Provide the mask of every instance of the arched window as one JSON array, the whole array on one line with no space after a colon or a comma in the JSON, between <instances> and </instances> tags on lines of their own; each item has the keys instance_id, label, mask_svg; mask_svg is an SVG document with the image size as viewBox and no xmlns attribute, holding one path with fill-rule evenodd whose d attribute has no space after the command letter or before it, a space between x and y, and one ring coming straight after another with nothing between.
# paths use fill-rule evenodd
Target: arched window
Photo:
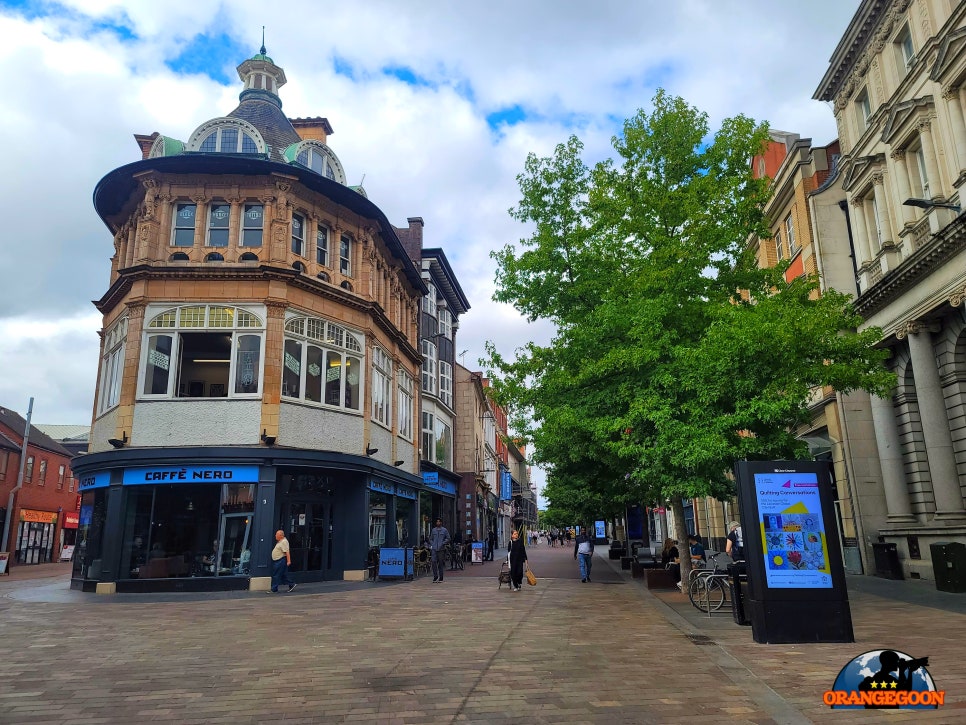
<instances>
[{"instance_id":1,"label":"arched window","mask_svg":"<svg viewBox=\"0 0 966 725\"><path fill-rule=\"evenodd\" d=\"M177 252L170 255L169 261L189 261L189 256L185 253L181 252Z\"/></svg>"},{"instance_id":2,"label":"arched window","mask_svg":"<svg viewBox=\"0 0 966 725\"><path fill-rule=\"evenodd\" d=\"M221 253L213 252L206 255L205 260L207 262L220 262L224 261L224 257Z\"/></svg>"},{"instance_id":3,"label":"arched window","mask_svg":"<svg viewBox=\"0 0 966 725\"><path fill-rule=\"evenodd\" d=\"M186 145L187 150L191 152L216 153L266 154L266 146L257 129L249 123L240 119L224 117L211 120L201 126L193 132Z\"/></svg>"},{"instance_id":4,"label":"arched window","mask_svg":"<svg viewBox=\"0 0 966 725\"><path fill-rule=\"evenodd\" d=\"M302 263L297 261L291 266L300 273L305 273L306 269L305 265Z\"/></svg>"},{"instance_id":5,"label":"arched window","mask_svg":"<svg viewBox=\"0 0 966 725\"><path fill-rule=\"evenodd\" d=\"M240 257L240 261L258 261L258 256L251 252L245 252Z\"/></svg>"},{"instance_id":6,"label":"arched window","mask_svg":"<svg viewBox=\"0 0 966 725\"><path fill-rule=\"evenodd\" d=\"M325 272L321 272L317 274L317 278L322 281L327 283L331 281L331 280L330 276L326 273Z\"/></svg>"},{"instance_id":7,"label":"arched window","mask_svg":"<svg viewBox=\"0 0 966 725\"><path fill-rule=\"evenodd\" d=\"M282 397L359 412L363 395L363 337L338 325L318 318L296 317L286 321L285 330L282 388Z\"/></svg>"},{"instance_id":8,"label":"arched window","mask_svg":"<svg viewBox=\"0 0 966 725\"><path fill-rule=\"evenodd\" d=\"M340 287L348 291L353 291L352 284L347 281L343 281L340 285Z\"/></svg>"},{"instance_id":9,"label":"arched window","mask_svg":"<svg viewBox=\"0 0 966 725\"><path fill-rule=\"evenodd\" d=\"M291 163L296 163L317 173L341 184L346 185L346 177L340 161L327 145L317 140L307 140L289 146L284 153L285 158Z\"/></svg>"},{"instance_id":10,"label":"arched window","mask_svg":"<svg viewBox=\"0 0 966 725\"><path fill-rule=\"evenodd\" d=\"M246 309L217 305L193 305L164 310L150 317L145 329L139 390L143 398L230 397L252 397L259 394L262 371L261 353L265 327L263 319Z\"/></svg>"}]
</instances>

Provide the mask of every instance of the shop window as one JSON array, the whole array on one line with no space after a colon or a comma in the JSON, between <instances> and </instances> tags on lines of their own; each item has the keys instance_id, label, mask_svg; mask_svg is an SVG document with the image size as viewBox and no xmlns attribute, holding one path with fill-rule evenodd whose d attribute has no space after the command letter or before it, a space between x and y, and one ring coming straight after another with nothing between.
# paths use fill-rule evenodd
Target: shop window
<instances>
[{"instance_id":1,"label":"shop window","mask_svg":"<svg viewBox=\"0 0 966 725\"><path fill-rule=\"evenodd\" d=\"M100 580L104 566L101 556L107 511L107 488L82 493L78 530L76 536L77 543L74 555L73 576L81 579Z\"/></svg>"},{"instance_id":2,"label":"shop window","mask_svg":"<svg viewBox=\"0 0 966 725\"><path fill-rule=\"evenodd\" d=\"M431 459L438 465L447 469L452 469L452 457L453 449L452 432L450 426L437 417L435 423L435 432L433 452L435 457Z\"/></svg>"},{"instance_id":3,"label":"shop window","mask_svg":"<svg viewBox=\"0 0 966 725\"><path fill-rule=\"evenodd\" d=\"M386 541L386 508L387 496L381 492L369 491L369 547L380 547L384 545Z\"/></svg>"}]
</instances>

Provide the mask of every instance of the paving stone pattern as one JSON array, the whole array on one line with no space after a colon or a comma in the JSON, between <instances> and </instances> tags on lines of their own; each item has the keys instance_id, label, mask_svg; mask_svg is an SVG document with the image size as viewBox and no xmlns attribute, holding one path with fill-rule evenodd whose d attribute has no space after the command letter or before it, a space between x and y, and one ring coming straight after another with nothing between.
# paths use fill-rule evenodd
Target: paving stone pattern
<instances>
[{"instance_id":1,"label":"paving stone pattern","mask_svg":"<svg viewBox=\"0 0 966 725\"><path fill-rule=\"evenodd\" d=\"M598 552L590 584L581 584L571 550L541 546L528 550L539 584L514 593L496 586L501 560L449 573L441 586L424 577L412 582L364 584L303 584L292 594L243 593L99 596L67 591L67 569L58 567L47 580L19 574L0 582L0 723L419 723L622 723L963 722L966 718L966 671L961 644L966 641L966 614L860 593L851 597L857 643L846 645L759 646L729 615L701 616L679 592L650 593ZM930 660L930 671L947 696L947 706L933 712L832 712L820 702L842 665L860 652L890 646Z\"/></svg>"}]
</instances>

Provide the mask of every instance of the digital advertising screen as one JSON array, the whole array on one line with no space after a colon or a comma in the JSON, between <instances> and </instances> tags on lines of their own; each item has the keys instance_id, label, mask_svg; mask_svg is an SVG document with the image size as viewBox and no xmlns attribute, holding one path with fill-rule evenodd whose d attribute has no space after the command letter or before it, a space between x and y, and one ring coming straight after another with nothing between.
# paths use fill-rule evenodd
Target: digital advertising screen
<instances>
[{"instance_id":1,"label":"digital advertising screen","mask_svg":"<svg viewBox=\"0 0 966 725\"><path fill-rule=\"evenodd\" d=\"M595 537L598 539L602 539L606 537L605 521L601 520L597 520L595 523Z\"/></svg>"},{"instance_id":2,"label":"digital advertising screen","mask_svg":"<svg viewBox=\"0 0 966 725\"><path fill-rule=\"evenodd\" d=\"M754 473L755 489L760 520L761 535L767 587L773 589L799 588L804 589L831 589L833 584L829 562L825 523L822 510L818 476L813 472Z\"/></svg>"}]
</instances>

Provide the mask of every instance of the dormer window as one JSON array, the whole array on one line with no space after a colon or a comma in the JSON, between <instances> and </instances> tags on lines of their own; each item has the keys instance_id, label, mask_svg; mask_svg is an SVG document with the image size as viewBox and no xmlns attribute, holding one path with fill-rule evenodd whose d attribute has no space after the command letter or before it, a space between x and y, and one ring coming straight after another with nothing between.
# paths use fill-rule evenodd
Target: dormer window
<instances>
[{"instance_id":1,"label":"dormer window","mask_svg":"<svg viewBox=\"0 0 966 725\"><path fill-rule=\"evenodd\" d=\"M266 147L257 129L247 122L240 119L230 118L219 118L208 122L195 130L187 144L187 150L202 153L219 153L262 154L266 153Z\"/></svg>"},{"instance_id":2,"label":"dormer window","mask_svg":"<svg viewBox=\"0 0 966 725\"><path fill-rule=\"evenodd\" d=\"M308 140L293 145L287 148L284 154L285 158L313 171L318 174L344 185L346 181L345 174L341 163L329 147L320 141Z\"/></svg>"}]
</instances>

